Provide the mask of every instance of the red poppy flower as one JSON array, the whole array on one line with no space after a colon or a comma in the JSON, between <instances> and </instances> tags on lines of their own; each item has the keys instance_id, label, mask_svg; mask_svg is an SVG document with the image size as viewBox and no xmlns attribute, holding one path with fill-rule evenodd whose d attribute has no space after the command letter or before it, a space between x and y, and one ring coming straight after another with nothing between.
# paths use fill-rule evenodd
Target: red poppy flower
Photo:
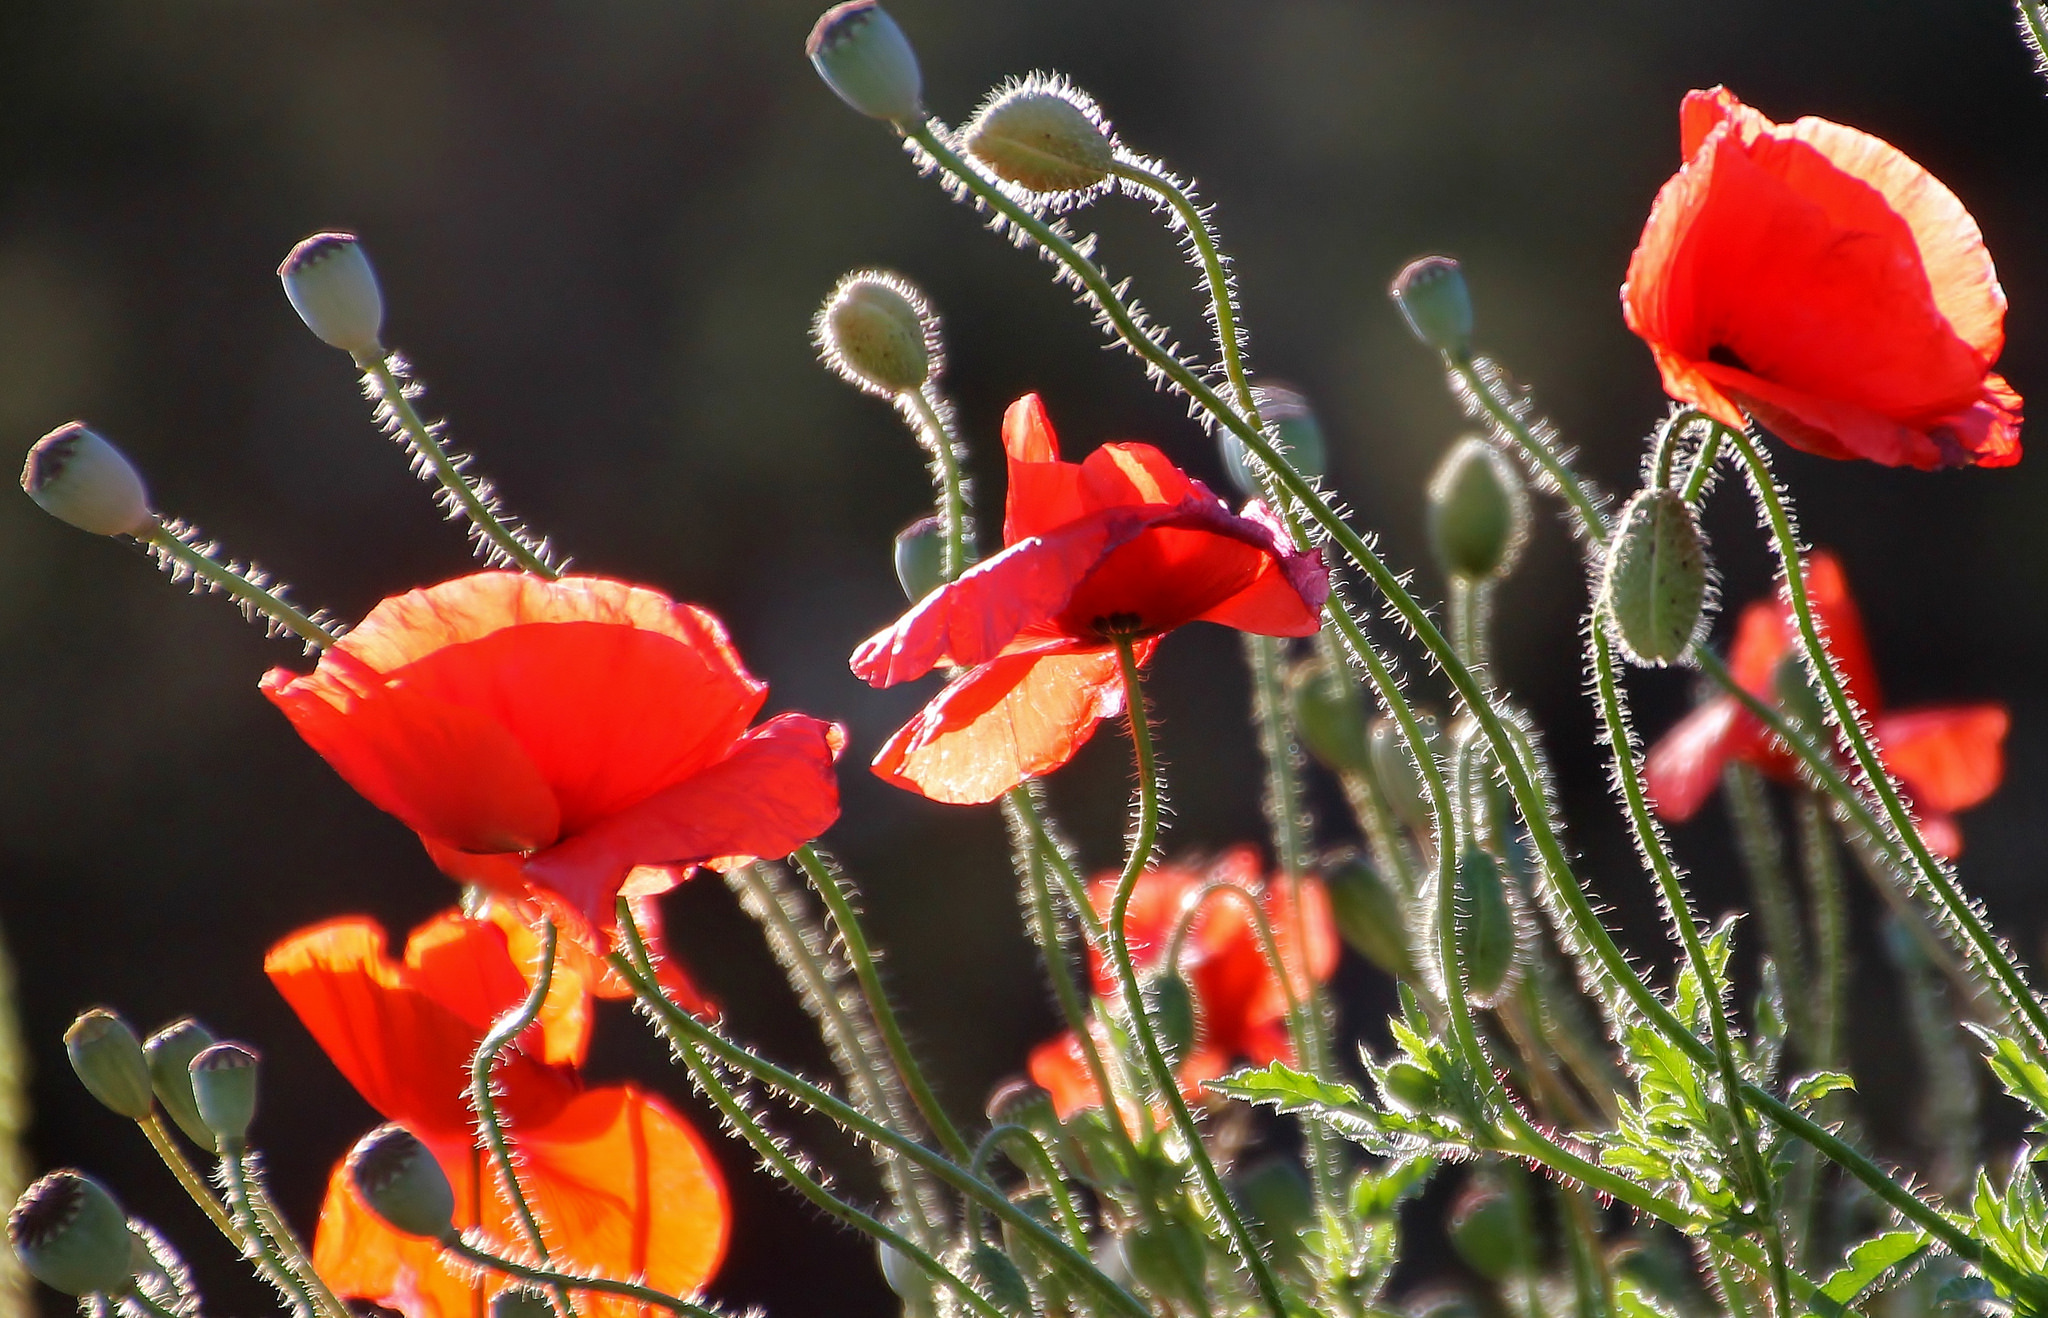
<instances>
[{"instance_id":1,"label":"red poppy flower","mask_svg":"<svg viewBox=\"0 0 2048 1318\"><path fill-rule=\"evenodd\" d=\"M1976 223L1947 187L1890 144L1858 130L1811 117L1780 126L1719 88L1688 93L1681 110L1682 169L1660 191L1630 265L1621 296L1627 324L1651 346L1668 393L1737 428L1747 413L1794 446L1823 456L1921 468L2010 465L2020 458L2021 399L1991 368L2002 348L2005 298Z\"/></svg>"},{"instance_id":2,"label":"red poppy flower","mask_svg":"<svg viewBox=\"0 0 2048 1318\"><path fill-rule=\"evenodd\" d=\"M783 714L749 730L767 689L747 672L715 616L647 589L591 576L548 581L522 574L487 571L386 600L303 676L273 669L261 685L306 740L364 796L417 831L437 865L453 877L552 905L608 931L616 895L661 892L694 865L785 854L828 828L839 812L833 762L842 737L835 726L801 714Z\"/></svg>"},{"instance_id":3,"label":"red poppy flower","mask_svg":"<svg viewBox=\"0 0 2048 1318\"><path fill-rule=\"evenodd\" d=\"M1064 765L1104 719L1123 710L1125 694L1115 647L1117 636L1137 637L1140 662L1148 661L1157 637L1191 621L1209 621L1268 636L1313 635L1328 588L1328 571L1315 553L1297 553L1260 504L1238 515L1149 444L1104 444L1079 464L1060 461L1056 436L1036 394L1013 403L1003 422L1009 475L1003 552L929 595L893 626L863 643L852 656L853 671L875 687L892 686L946 665L968 669L886 744L873 763L878 776L935 800L966 804L990 802L1016 784Z\"/></svg>"},{"instance_id":4,"label":"red poppy flower","mask_svg":"<svg viewBox=\"0 0 2048 1318\"><path fill-rule=\"evenodd\" d=\"M1268 963L1244 902L1225 894L1210 894L1194 917L1178 963L1196 1005L1197 1039L1177 1070L1184 1092L1196 1097L1203 1082L1221 1076L1232 1059L1245 1058L1256 1064L1293 1059L1287 1033L1287 987ZM1222 881L1251 894L1265 914L1297 996L1306 993L1309 982L1325 982L1334 971L1338 955L1337 935L1326 892L1318 881L1303 879L1298 912L1285 883L1263 881L1256 852L1243 846L1228 853L1206 870L1162 866L1139 877L1126 913L1126 933L1134 962L1142 972L1159 967L1167 954L1174 929L1205 886ZM1028 1064L1032 1079L1051 1094L1061 1119L1102 1100L1082 1056L1080 1040L1070 1032L1038 1046ZM1091 957L1095 993L1113 998L1119 989L1113 967L1099 953ZM1107 919L1119 876L1108 873L1090 885L1090 904Z\"/></svg>"},{"instance_id":5,"label":"red poppy flower","mask_svg":"<svg viewBox=\"0 0 2048 1318\"><path fill-rule=\"evenodd\" d=\"M1886 712L1859 614L1838 561L1823 550L1808 557L1805 585L1848 689L1869 720L1885 764L1912 796L1926 841L1935 852L1951 858L1961 853L1963 839L1952 815L1989 798L2003 777L2002 743L2010 725L2007 710L1996 704L1927 707ZM1652 747L1645 764L1649 796L1661 815L1680 821L1690 818L1714 789L1727 762L1743 761L1782 781L1796 780L1796 762L1789 750L1731 696L1722 695L1699 706ZM1789 602L1781 600L1751 604L1742 614L1729 660L1730 673L1744 689L1770 703L1777 703L1780 675L1804 683L1805 676Z\"/></svg>"},{"instance_id":6,"label":"red poppy flower","mask_svg":"<svg viewBox=\"0 0 2048 1318\"><path fill-rule=\"evenodd\" d=\"M520 929L509 917L483 921L448 912L414 930L401 961L388 956L384 931L366 918L344 918L302 930L270 950L265 970L338 1068L378 1112L406 1127L430 1149L455 1190L457 1228L480 1228L493 1247L520 1253L523 1241L494 1171L479 1152L467 1098L470 1056L495 1019L524 998L530 986L507 943ZM578 1073L588 1045L590 994L573 965L561 964L539 1019L504 1053L496 1072L503 1112L517 1153L523 1190L538 1213L552 1255L573 1268L620 1278L641 1278L671 1293L693 1294L709 1280L724 1254L729 1216L723 1181L697 1133L659 1098L630 1085L585 1089ZM445 1263L435 1242L398 1233L361 1203L342 1165L330 1177L314 1246L314 1266L338 1293L399 1310L407 1318L471 1318L509 1281ZM578 1295L582 1313L629 1318L640 1306L593 1295Z\"/></svg>"}]
</instances>

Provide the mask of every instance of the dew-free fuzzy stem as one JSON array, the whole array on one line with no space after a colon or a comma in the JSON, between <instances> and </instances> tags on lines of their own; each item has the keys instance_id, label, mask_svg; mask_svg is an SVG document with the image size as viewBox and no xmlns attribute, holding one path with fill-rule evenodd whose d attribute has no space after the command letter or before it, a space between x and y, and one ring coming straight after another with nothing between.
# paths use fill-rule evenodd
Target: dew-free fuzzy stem
<instances>
[{"instance_id":1,"label":"dew-free fuzzy stem","mask_svg":"<svg viewBox=\"0 0 2048 1318\"><path fill-rule=\"evenodd\" d=\"M267 573L251 564L223 563L217 556L219 544L204 540L198 529L180 521L161 522L140 539L174 581L192 579L196 590L214 589L232 598L250 620L262 616L272 634L290 633L301 640L310 654L326 649L340 639L340 628L319 611L308 614L284 599L284 588L273 584Z\"/></svg>"}]
</instances>

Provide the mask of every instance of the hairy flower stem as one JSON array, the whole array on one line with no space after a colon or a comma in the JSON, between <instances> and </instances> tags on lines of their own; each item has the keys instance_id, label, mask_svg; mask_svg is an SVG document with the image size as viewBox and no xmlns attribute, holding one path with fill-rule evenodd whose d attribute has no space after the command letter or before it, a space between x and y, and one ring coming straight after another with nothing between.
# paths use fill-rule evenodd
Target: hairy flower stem
<instances>
[{"instance_id":1,"label":"hairy flower stem","mask_svg":"<svg viewBox=\"0 0 2048 1318\"><path fill-rule=\"evenodd\" d=\"M790 857L802 869L827 908L864 995L871 1016L882 1034L886 1049L918 1109L948 1155L956 1161L965 1161L971 1150L942 1107L907 1042L877 970L876 960L841 874L820 855L812 844L805 844Z\"/></svg>"},{"instance_id":2,"label":"hairy flower stem","mask_svg":"<svg viewBox=\"0 0 2048 1318\"><path fill-rule=\"evenodd\" d=\"M1501 433L1511 437L1529 462L1536 466L1539 482L1556 490L1571 508L1573 532L1590 551L1597 553L1605 541L1607 522L1601 497L1570 466L1564 454L1522 416L1513 399L1504 397L1501 383L1475 359L1444 354L1444 362L1454 384L1454 391Z\"/></svg>"},{"instance_id":3,"label":"hairy flower stem","mask_svg":"<svg viewBox=\"0 0 2048 1318\"><path fill-rule=\"evenodd\" d=\"M607 959L633 989L634 996L673 1043L688 1045L833 1121L857 1137L900 1153L986 1210L1045 1254L1057 1269L1101 1299L1106 1310L1134 1318L1151 1318L1142 1304L1063 1240L1059 1234L1017 1205L1001 1191L934 1150L875 1121L829 1091L731 1041L666 997L646 967L644 943L623 900L618 915L624 948Z\"/></svg>"},{"instance_id":4,"label":"hairy flower stem","mask_svg":"<svg viewBox=\"0 0 2048 1318\"><path fill-rule=\"evenodd\" d=\"M1128 1023L1147 1065L1157 1100L1166 1107L1213 1215L1273 1318L1288 1318L1288 1310L1277 1281L1258 1244L1232 1199L1201 1137L1201 1131L1180 1090L1180 1083L1147 1013L1126 927L1128 909L1139 879L1151 864L1161 819L1158 771L1141 676L1132 638L1120 635L1116 639L1136 771L1136 819L1107 922L1111 957Z\"/></svg>"},{"instance_id":5,"label":"hairy flower stem","mask_svg":"<svg viewBox=\"0 0 2048 1318\"><path fill-rule=\"evenodd\" d=\"M228 1210L242 1238L242 1254L261 1278L277 1290L294 1313L302 1315L322 1314L324 1318L341 1318L346 1313L335 1300L333 1308L320 1308L305 1283L288 1268L276 1245L264 1230L252 1202L246 1144L240 1140L222 1142L217 1173L223 1188Z\"/></svg>"},{"instance_id":6,"label":"hairy flower stem","mask_svg":"<svg viewBox=\"0 0 2048 1318\"><path fill-rule=\"evenodd\" d=\"M1771 806L1760 774L1752 767L1738 762L1729 764L1722 774L1722 793L1763 932L1764 945L1784 984L1794 987L1811 983L1798 906L1787 871L1782 838L1772 817ZM1816 1029L1814 1005L1804 993L1788 991L1784 1006L1789 1032L1805 1063L1818 1069L1835 1069Z\"/></svg>"},{"instance_id":7,"label":"hairy flower stem","mask_svg":"<svg viewBox=\"0 0 2048 1318\"><path fill-rule=\"evenodd\" d=\"M617 1296L650 1306L667 1310L684 1318L722 1318L715 1310L643 1285L601 1277L566 1272L555 1268L525 1264L490 1252L458 1237L441 1242L444 1248L479 1267L545 1286L556 1291L571 1289Z\"/></svg>"},{"instance_id":8,"label":"hairy flower stem","mask_svg":"<svg viewBox=\"0 0 2048 1318\"><path fill-rule=\"evenodd\" d=\"M476 1114L478 1134L490 1156L497 1176L527 1244L543 1265L551 1262L551 1255L539 1221L524 1192L494 1089L493 1073L499 1054L538 1019L552 986L559 935L555 922L544 919L536 926L540 944L528 994L523 1001L499 1017L481 1041L471 1059L469 1097ZM552 1289L561 1314L572 1318L576 1311L566 1288L558 1284Z\"/></svg>"},{"instance_id":9,"label":"hairy flower stem","mask_svg":"<svg viewBox=\"0 0 2048 1318\"><path fill-rule=\"evenodd\" d=\"M239 1251L246 1251L246 1238L216 1194L207 1186L204 1178L167 1129L160 1112L153 1107L148 1116L136 1123L180 1186L229 1242Z\"/></svg>"},{"instance_id":10,"label":"hairy flower stem","mask_svg":"<svg viewBox=\"0 0 2048 1318\"><path fill-rule=\"evenodd\" d=\"M905 391L898 398L936 464L939 488L937 503L944 534L943 576L946 581L956 580L974 561L968 500L958 444L932 395L932 386L928 384L921 389Z\"/></svg>"},{"instance_id":11,"label":"hairy flower stem","mask_svg":"<svg viewBox=\"0 0 2048 1318\"><path fill-rule=\"evenodd\" d=\"M1774 1312L1781 1318L1792 1318L1784 1236L1773 1181L1759 1153L1734 1051L1722 984L1711 963L1682 882L1652 814L1643 777L1642 764L1626 706L1609 631L1612 619L1595 614L1586 630L1601 716L1612 756L1612 774L1621 791L1640 854L1653 873L1668 916L1696 980L1710 1029L1723 1095L1735 1133L1740 1165L1755 1201L1753 1213L1767 1253Z\"/></svg>"},{"instance_id":12,"label":"hairy flower stem","mask_svg":"<svg viewBox=\"0 0 2048 1318\"><path fill-rule=\"evenodd\" d=\"M250 1202L260 1226L273 1243L284 1266L305 1289L322 1318L354 1318L353 1314L318 1273L299 1238L273 1201L266 1185L260 1177L253 1175L249 1177Z\"/></svg>"},{"instance_id":13,"label":"hairy flower stem","mask_svg":"<svg viewBox=\"0 0 2048 1318\"><path fill-rule=\"evenodd\" d=\"M277 628L297 636L311 653L325 649L339 639L338 634L284 599L281 594L210 556L163 524L155 525L138 539L176 574L181 570L229 596L252 617L260 615Z\"/></svg>"},{"instance_id":14,"label":"hairy flower stem","mask_svg":"<svg viewBox=\"0 0 2048 1318\"><path fill-rule=\"evenodd\" d=\"M988 1163L998 1151L1007 1150L1012 1161L1042 1185L1053 1202L1057 1219L1066 1233L1068 1242L1078 1249L1087 1247L1086 1231L1072 1195L1051 1154L1034 1131L1022 1125L999 1124L991 1127L975 1150L968 1167L971 1171L986 1179Z\"/></svg>"},{"instance_id":15,"label":"hairy flower stem","mask_svg":"<svg viewBox=\"0 0 2048 1318\"><path fill-rule=\"evenodd\" d=\"M1820 798L1811 791L1801 792L1797 807L1799 848L1811 906L1819 973L1814 1004L1814 1065L1823 1069L1840 1069L1842 1062L1841 1034L1851 976L1848 918L1836 840Z\"/></svg>"}]
</instances>

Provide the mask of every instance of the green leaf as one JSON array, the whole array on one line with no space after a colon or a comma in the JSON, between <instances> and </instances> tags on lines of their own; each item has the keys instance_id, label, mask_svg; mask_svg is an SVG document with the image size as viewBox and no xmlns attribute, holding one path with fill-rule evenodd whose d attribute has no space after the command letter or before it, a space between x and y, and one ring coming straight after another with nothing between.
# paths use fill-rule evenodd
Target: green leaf
<instances>
[{"instance_id":1,"label":"green leaf","mask_svg":"<svg viewBox=\"0 0 2048 1318\"><path fill-rule=\"evenodd\" d=\"M1845 1262L1820 1287L1822 1294L1844 1305L1854 1304L1871 1291L1894 1284L1925 1254L1929 1244L1927 1234L1918 1230L1898 1230L1884 1233L1865 1240L1851 1249Z\"/></svg>"},{"instance_id":2,"label":"green leaf","mask_svg":"<svg viewBox=\"0 0 2048 1318\"><path fill-rule=\"evenodd\" d=\"M1315 1111L1327 1108L1357 1108L1363 1103L1359 1091L1346 1085L1333 1084L1275 1061L1264 1068L1245 1068L1221 1079L1208 1082L1207 1088L1242 1101L1273 1106L1282 1112Z\"/></svg>"},{"instance_id":3,"label":"green leaf","mask_svg":"<svg viewBox=\"0 0 2048 1318\"><path fill-rule=\"evenodd\" d=\"M1985 1060L2008 1094L2030 1108L2036 1119L2031 1131L2048 1134L2048 1072L2012 1039L1974 1023L1965 1024L1990 1049Z\"/></svg>"},{"instance_id":4,"label":"green leaf","mask_svg":"<svg viewBox=\"0 0 2048 1318\"><path fill-rule=\"evenodd\" d=\"M1788 1093L1788 1100L1793 1107L1808 1110L1828 1094L1842 1090L1855 1090L1853 1078L1843 1073L1823 1071L1803 1076L1793 1082Z\"/></svg>"}]
</instances>

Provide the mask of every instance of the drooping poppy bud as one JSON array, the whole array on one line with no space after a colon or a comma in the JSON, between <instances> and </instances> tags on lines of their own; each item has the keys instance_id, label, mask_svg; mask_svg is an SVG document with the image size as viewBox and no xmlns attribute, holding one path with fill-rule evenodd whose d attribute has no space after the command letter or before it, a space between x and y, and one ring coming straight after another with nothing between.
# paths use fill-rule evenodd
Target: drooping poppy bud
<instances>
[{"instance_id":1,"label":"drooping poppy bud","mask_svg":"<svg viewBox=\"0 0 2048 1318\"><path fill-rule=\"evenodd\" d=\"M1478 847L1466 847L1456 866L1457 938L1467 992L1476 1006L1489 1007L1501 1001L1513 985L1518 967L1519 923L1502 869L1490 854Z\"/></svg>"},{"instance_id":2,"label":"drooping poppy bud","mask_svg":"<svg viewBox=\"0 0 2048 1318\"><path fill-rule=\"evenodd\" d=\"M94 1008L78 1016L64 1036L67 1055L75 1073L94 1098L115 1113L136 1121L146 1120L153 1108L152 1088L148 1065L139 1038L121 1016L105 1008Z\"/></svg>"},{"instance_id":3,"label":"drooping poppy bud","mask_svg":"<svg viewBox=\"0 0 2048 1318\"><path fill-rule=\"evenodd\" d=\"M364 1204L396 1230L411 1235L446 1241L456 1233L452 1221L455 1204L452 1186L428 1147L396 1123L378 1127L358 1141L347 1157L347 1172Z\"/></svg>"},{"instance_id":4,"label":"drooping poppy bud","mask_svg":"<svg viewBox=\"0 0 2048 1318\"><path fill-rule=\"evenodd\" d=\"M1498 1281L1519 1269L1525 1253L1521 1229L1513 1199L1489 1180L1477 1179L1470 1181L1452 1208L1447 1228L1454 1248L1464 1261L1490 1280Z\"/></svg>"},{"instance_id":5,"label":"drooping poppy bud","mask_svg":"<svg viewBox=\"0 0 2048 1318\"><path fill-rule=\"evenodd\" d=\"M843 277L834 287L813 322L813 341L824 363L857 388L890 399L919 390L938 372L941 350L937 320L920 290L902 277L882 270L858 270Z\"/></svg>"},{"instance_id":6,"label":"drooping poppy bud","mask_svg":"<svg viewBox=\"0 0 2048 1318\"><path fill-rule=\"evenodd\" d=\"M962 134L968 152L998 178L1038 193L1071 193L1094 187L1108 178L1117 158L1114 140L1095 101L1062 79L1035 76L1000 88L983 105Z\"/></svg>"},{"instance_id":7,"label":"drooping poppy bud","mask_svg":"<svg viewBox=\"0 0 2048 1318\"><path fill-rule=\"evenodd\" d=\"M204 1049L190 1063L191 1088L199 1116L223 1153L242 1145L254 1118L257 1103L259 1059L254 1051L240 1044L226 1041Z\"/></svg>"},{"instance_id":8,"label":"drooping poppy bud","mask_svg":"<svg viewBox=\"0 0 2048 1318\"><path fill-rule=\"evenodd\" d=\"M894 563L897 577L907 599L915 604L945 583L946 534L943 521L934 515L915 521L897 534L894 543Z\"/></svg>"},{"instance_id":9,"label":"drooping poppy bud","mask_svg":"<svg viewBox=\"0 0 2048 1318\"><path fill-rule=\"evenodd\" d=\"M192 1018L183 1018L165 1027L149 1037L143 1045L157 1102L194 1144L210 1149L214 1147L214 1135L201 1117L194 1097L190 1067L193 1059L218 1041L207 1028Z\"/></svg>"},{"instance_id":10,"label":"drooping poppy bud","mask_svg":"<svg viewBox=\"0 0 2048 1318\"><path fill-rule=\"evenodd\" d=\"M131 1287L135 1273L132 1234L123 1211L105 1186L81 1172L66 1169L50 1173L32 1184L20 1197L7 1220L9 1237L23 1266L41 1282L67 1295L123 1294Z\"/></svg>"},{"instance_id":11,"label":"drooping poppy bud","mask_svg":"<svg viewBox=\"0 0 2048 1318\"><path fill-rule=\"evenodd\" d=\"M992 1125L1016 1125L1042 1133L1056 1129L1059 1124L1051 1093L1028 1079L1015 1079L1001 1085L991 1093L985 1106L986 1114Z\"/></svg>"},{"instance_id":12,"label":"drooping poppy bud","mask_svg":"<svg viewBox=\"0 0 2048 1318\"><path fill-rule=\"evenodd\" d=\"M826 11L816 22L806 43L806 53L824 82L845 102L863 114L899 124L923 118L921 73L914 50L893 18L873 0L850 0Z\"/></svg>"},{"instance_id":13,"label":"drooping poppy bud","mask_svg":"<svg viewBox=\"0 0 2048 1318\"><path fill-rule=\"evenodd\" d=\"M1261 419L1279 442L1293 468L1306 479L1316 480L1326 472L1326 447L1319 421L1305 396L1290 387L1272 383L1254 386L1252 392ZM1219 444L1227 476L1243 498L1261 498L1264 494L1256 472L1257 464L1240 438L1227 429L1219 431Z\"/></svg>"},{"instance_id":14,"label":"drooping poppy bud","mask_svg":"<svg viewBox=\"0 0 2048 1318\"><path fill-rule=\"evenodd\" d=\"M1307 659L1294 666L1287 676L1287 692L1296 731L1309 754L1332 771L1342 774L1363 774L1371 771L1365 704L1351 677L1319 656Z\"/></svg>"},{"instance_id":15,"label":"drooping poppy bud","mask_svg":"<svg viewBox=\"0 0 2048 1318\"><path fill-rule=\"evenodd\" d=\"M1383 716L1373 720L1369 730L1369 756L1374 775L1393 809L1410 828L1425 831L1430 826L1431 810L1420 771L1396 721ZM1426 736L1433 738L1433 727L1425 720ZM1434 754L1433 749L1425 748L1425 753Z\"/></svg>"},{"instance_id":16,"label":"drooping poppy bud","mask_svg":"<svg viewBox=\"0 0 2048 1318\"><path fill-rule=\"evenodd\" d=\"M1198 1030L1195 1000L1187 981L1176 969L1164 968L1150 974L1141 985L1144 1008L1169 1065L1176 1067L1194 1045Z\"/></svg>"},{"instance_id":17,"label":"drooping poppy bud","mask_svg":"<svg viewBox=\"0 0 2048 1318\"><path fill-rule=\"evenodd\" d=\"M488 1308L489 1318L554 1318L555 1308L546 1293L530 1287L516 1286L505 1289L492 1299Z\"/></svg>"},{"instance_id":18,"label":"drooping poppy bud","mask_svg":"<svg viewBox=\"0 0 2048 1318\"><path fill-rule=\"evenodd\" d=\"M1491 444L1475 435L1458 441L1439 464L1428 485L1428 532L1434 556L1447 576L1469 582L1497 579L1511 571L1528 534L1530 516L1525 485L1512 464Z\"/></svg>"},{"instance_id":19,"label":"drooping poppy bud","mask_svg":"<svg viewBox=\"0 0 2048 1318\"><path fill-rule=\"evenodd\" d=\"M1681 659L1703 632L1709 587L1709 564L1706 542L1694 512L1681 495L1668 489L1645 489L1632 498L1620 518L1608 552L1602 597L1617 637L1630 660L1643 666L1664 666Z\"/></svg>"},{"instance_id":20,"label":"drooping poppy bud","mask_svg":"<svg viewBox=\"0 0 2048 1318\"><path fill-rule=\"evenodd\" d=\"M343 232L318 233L297 244L277 270L289 301L306 325L323 341L360 359L381 357L384 351L381 340L385 304L375 272L355 235Z\"/></svg>"},{"instance_id":21,"label":"drooping poppy bud","mask_svg":"<svg viewBox=\"0 0 2048 1318\"><path fill-rule=\"evenodd\" d=\"M1398 274L1389 290L1414 336L1425 345L1461 361L1471 356L1474 319L1470 294L1459 263L1449 256L1428 256L1409 263Z\"/></svg>"},{"instance_id":22,"label":"drooping poppy bud","mask_svg":"<svg viewBox=\"0 0 2048 1318\"><path fill-rule=\"evenodd\" d=\"M1339 933L1347 944L1385 972L1401 979L1411 978L1414 970L1405 900L1373 866L1362 857L1353 854L1327 870L1324 879Z\"/></svg>"},{"instance_id":23,"label":"drooping poppy bud","mask_svg":"<svg viewBox=\"0 0 2048 1318\"><path fill-rule=\"evenodd\" d=\"M48 433L30 449L22 475L22 489L46 512L75 527L96 534L141 536L156 520L149 507L147 493L137 471L121 451L83 423L74 421Z\"/></svg>"}]
</instances>

